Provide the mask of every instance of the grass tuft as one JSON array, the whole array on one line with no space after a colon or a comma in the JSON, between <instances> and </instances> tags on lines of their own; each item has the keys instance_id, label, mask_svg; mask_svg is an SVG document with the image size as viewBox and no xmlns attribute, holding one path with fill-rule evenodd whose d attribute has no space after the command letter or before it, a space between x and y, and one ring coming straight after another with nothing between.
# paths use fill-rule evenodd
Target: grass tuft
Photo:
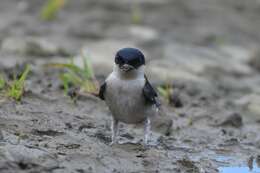
<instances>
[{"instance_id":1,"label":"grass tuft","mask_svg":"<svg viewBox=\"0 0 260 173\"><path fill-rule=\"evenodd\" d=\"M65 95L70 95L69 92L70 92L70 88L79 88L81 92L85 93L96 94L98 90L98 84L94 75L93 69L88 57L82 53L82 57L83 67L77 66L72 60L68 63L52 63L47 65L49 66L63 69L66 71L60 75L60 80L62 81Z\"/></svg>"},{"instance_id":2,"label":"grass tuft","mask_svg":"<svg viewBox=\"0 0 260 173\"><path fill-rule=\"evenodd\" d=\"M134 4L131 10L131 20L133 24L141 24L143 19L143 18L140 7L138 4Z\"/></svg>"},{"instance_id":3,"label":"grass tuft","mask_svg":"<svg viewBox=\"0 0 260 173\"><path fill-rule=\"evenodd\" d=\"M6 83L4 78L3 75L0 74L0 90L4 89Z\"/></svg>"},{"instance_id":4,"label":"grass tuft","mask_svg":"<svg viewBox=\"0 0 260 173\"><path fill-rule=\"evenodd\" d=\"M54 20L57 16L58 11L64 6L65 2L65 0L48 0L44 6L43 7L41 11L41 14L40 15L42 20L51 21L49 20Z\"/></svg>"},{"instance_id":5,"label":"grass tuft","mask_svg":"<svg viewBox=\"0 0 260 173\"><path fill-rule=\"evenodd\" d=\"M29 72L30 72L30 67L31 66L27 65L24 71L21 75L19 79L16 79L16 77L14 77L14 80L9 83L7 89L7 96L16 100L17 101L19 101L21 98L24 92L25 81L27 77Z\"/></svg>"},{"instance_id":6,"label":"grass tuft","mask_svg":"<svg viewBox=\"0 0 260 173\"><path fill-rule=\"evenodd\" d=\"M165 101L169 104L170 102L170 98L173 92L173 89L169 83L168 82L165 86L161 86L157 87L157 88L159 95L161 95Z\"/></svg>"}]
</instances>

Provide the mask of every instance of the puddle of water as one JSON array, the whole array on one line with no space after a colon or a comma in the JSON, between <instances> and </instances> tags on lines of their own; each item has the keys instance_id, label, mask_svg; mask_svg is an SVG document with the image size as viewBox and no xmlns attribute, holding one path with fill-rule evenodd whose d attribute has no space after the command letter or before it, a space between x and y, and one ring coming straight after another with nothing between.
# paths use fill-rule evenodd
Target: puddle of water
<instances>
[{"instance_id":1,"label":"puddle of water","mask_svg":"<svg viewBox=\"0 0 260 173\"><path fill-rule=\"evenodd\" d=\"M219 170L220 173L260 173L260 168L254 168L251 170L247 167L220 167Z\"/></svg>"},{"instance_id":2,"label":"puddle of water","mask_svg":"<svg viewBox=\"0 0 260 173\"><path fill-rule=\"evenodd\" d=\"M220 173L260 173L260 166L259 168L256 162L257 161L254 161L252 169L251 169L247 166L234 166L220 167L218 168L219 172Z\"/></svg>"},{"instance_id":3,"label":"puddle of water","mask_svg":"<svg viewBox=\"0 0 260 173\"><path fill-rule=\"evenodd\" d=\"M215 160L218 162L227 162L233 159L231 156L223 156L219 155L215 157Z\"/></svg>"}]
</instances>

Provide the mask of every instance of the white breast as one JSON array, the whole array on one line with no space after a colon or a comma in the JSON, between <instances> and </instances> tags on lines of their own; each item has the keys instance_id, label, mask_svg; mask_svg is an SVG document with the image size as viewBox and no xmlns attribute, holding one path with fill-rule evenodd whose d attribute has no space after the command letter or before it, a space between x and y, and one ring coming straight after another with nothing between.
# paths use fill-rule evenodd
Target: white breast
<instances>
[{"instance_id":1,"label":"white breast","mask_svg":"<svg viewBox=\"0 0 260 173\"><path fill-rule=\"evenodd\" d=\"M145 84L145 80L144 76L142 76L129 80L119 78L113 71L106 80L106 84L105 100L108 106L114 117L115 118L120 121L127 123L137 123L141 122L148 116L148 112L146 111L151 107L146 105L145 106L145 102L142 91Z\"/></svg>"}]
</instances>

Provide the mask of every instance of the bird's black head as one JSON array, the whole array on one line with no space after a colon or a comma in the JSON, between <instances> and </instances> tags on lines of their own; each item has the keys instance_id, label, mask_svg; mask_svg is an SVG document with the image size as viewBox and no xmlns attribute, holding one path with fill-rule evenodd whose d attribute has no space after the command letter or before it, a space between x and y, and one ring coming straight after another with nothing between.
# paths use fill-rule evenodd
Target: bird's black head
<instances>
[{"instance_id":1,"label":"bird's black head","mask_svg":"<svg viewBox=\"0 0 260 173\"><path fill-rule=\"evenodd\" d=\"M122 48L124 49L120 49L116 54L115 59L115 63L122 69L127 72L130 71L134 69L138 69L140 66L145 65L145 59L143 53L139 50L135 48Z\"/></svg>"}]
</instances>

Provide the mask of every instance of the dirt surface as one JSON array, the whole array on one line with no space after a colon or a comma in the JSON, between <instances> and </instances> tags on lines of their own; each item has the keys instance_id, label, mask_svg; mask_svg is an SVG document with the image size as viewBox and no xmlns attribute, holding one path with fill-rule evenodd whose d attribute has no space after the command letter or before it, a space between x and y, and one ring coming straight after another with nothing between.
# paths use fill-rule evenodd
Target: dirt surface
<instances>
[{"instance_id":1,"label":"dirt surface","mask_svg":"<svg viewBox=\"0 0 260 173\"><path fill-rule=\"evenodd\" d=\"M31 64L32 70L26 82L26 93L19 102L0 97L0 172L73 172L77 173L100 172L193 172L210 173L227 171L237 167L249 172L249 168L259 172L260 152L260 53L258 52L260 40L260 2L256 0L157 0L143 0L139 1L117 0L108 1L104 0L70 0L54 21L47 22L39 20L39 13L44 1L38 0L1 0L0 5L0 72L11 78L13 73L20 73L26 64ZM121 144L110 146L110 113L104 102L93 96L86 96L78 100L76 104L63 94L59 77L61 71L43 66L50 62L67 62L71 56L79 54L82 49L90 54L98 80L102 82L111 70L115 51L125 46L136 46L145 51L147 59L147 73L154 86L169 84L173 86L174 93L171 97L170 104L164 103L166 113L173 121L172 132L167 136L154 131L150 149L143 148L141 142ZM142 129L123 124L120 130L121 141L140 141L143 133Z\"/></svg>"}]
</instances>

